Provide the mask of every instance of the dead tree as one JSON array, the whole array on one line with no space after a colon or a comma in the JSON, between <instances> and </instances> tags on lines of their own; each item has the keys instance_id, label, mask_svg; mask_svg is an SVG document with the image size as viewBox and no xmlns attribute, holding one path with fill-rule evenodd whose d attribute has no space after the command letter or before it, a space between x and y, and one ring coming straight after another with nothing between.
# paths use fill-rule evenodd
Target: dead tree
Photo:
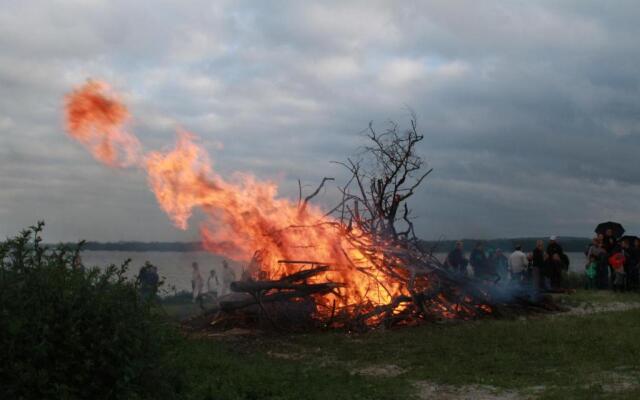
<instances>
[{"instance_id":1,"label":"dead tree","mask_svg":"<svg viewBox=\"0 0 640 400\"><path fill-rule=\"evenodd\" d=\"M416 116L412 114L409 128L402 131L396 122L390 122L388 128L382 133L377 132L371 122L366 135L370 142L356 158L348 158L346 162L337 162L349 171L351 178L342 189L342 201L332 210L347 227L355 224L367 234L390 237L394 240L412 240L416 238L407 201L433 169L424 170L425 162L417 153L417 146L425 137L417 131ZM396 225L401 220L405 228L399 231Z\"/></svg>"}]
</instances>

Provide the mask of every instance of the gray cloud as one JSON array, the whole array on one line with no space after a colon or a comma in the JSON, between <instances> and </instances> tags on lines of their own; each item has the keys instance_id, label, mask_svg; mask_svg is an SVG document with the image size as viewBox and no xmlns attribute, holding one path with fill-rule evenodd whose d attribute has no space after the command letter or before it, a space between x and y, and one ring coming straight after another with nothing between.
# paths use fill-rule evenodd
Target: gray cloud
<instances>
[{"instance_id":1,"label":"gray cloud","mask_svg":"<svg viewBox=\"0 0 640 400\"><path fill-rule=\"evenodd\" d=\"M148 149L171 146L177 126L198 133L222 174L250 170L262 178L279 180L283 196L296 196L298 177L312 185L326 175L343 176L330 161L344 159L364 143L360 133L372 119L381 127L388 118L406 122L408 106L415 110L425 137L421 150L435 171L413 202L419 233L425 237L496 236L540 234L587 235L598 220L619 219L631 231L640 232L638 152L640 148L640 54L636 44L640 11L633 1L609 3L582 1L449 3L416 1L309 2L143 1L17 1L0 8L0 216L3 235L10 235L39 218L48 219L50 240L96 239L101 240L194 240L198 230L177 231L157 207L139 171L110 171L97 164L81 147L66 137L61 116L63 94L89 77L104 78L124 93L135 117L131 125ZM320 200L327 205L336 197L328 190Z\"/></svg>"}]
</instances>

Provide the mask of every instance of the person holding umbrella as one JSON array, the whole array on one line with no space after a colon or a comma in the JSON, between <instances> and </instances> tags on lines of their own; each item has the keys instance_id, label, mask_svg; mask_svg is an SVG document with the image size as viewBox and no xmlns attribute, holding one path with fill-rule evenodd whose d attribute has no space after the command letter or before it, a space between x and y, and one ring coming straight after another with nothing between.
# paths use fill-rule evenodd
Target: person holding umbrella
<instances>
[{"instance_id":1,"label":"person holding umbrella","mask_svg":"<svg viewBox=\"0 0 640 400\"><path fill-rule=\"evenodd\" d=\"M604 234L604 247L610 255L614 252L613 251L617 246L617 239L621 237L625 232L625 230L621 224L616 222L611 221L607 221L599 224L594 231L598 234Z\"/></svg>"},{"instance_id":2,"label":"person holding umbrella","mask_svg":"<svg viewBox=\"0 0 640 400\"><path fill-rule=\"evenodd\" d=\"M609 257L613 256L618 250L617 239L621 237L624 234L625 230L620 223L612 221L608 221L599 224L595 230L596 233L604 235L603 240L603 246ZM613 288L615 276L615 271L612 265L609 262L609 286Z\"/></svg>"}]
</instances>

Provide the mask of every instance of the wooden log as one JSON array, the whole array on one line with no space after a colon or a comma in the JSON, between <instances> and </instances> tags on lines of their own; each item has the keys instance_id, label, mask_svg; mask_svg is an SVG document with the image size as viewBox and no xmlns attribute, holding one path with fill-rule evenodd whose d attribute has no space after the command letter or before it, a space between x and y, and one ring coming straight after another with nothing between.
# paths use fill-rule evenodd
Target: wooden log
<instances>
[{"instance_id":1,"label":"wooden log","mask_svg":"<svg viewBox=\"0 0 640 400\"><path fill-rule=\"evenodd\" d=\"M329 265L328 263L315 261L303 260L278 260L277 262L281 264L305 264L312 265L325 266Z\"/></svg>"},{"instance_id":2,"label":"wooden log","mask_svg":"<svg viewBox=\"0 0 640 400\"><path fill-rule=\"evenodd\" d=\"M297 281L304 280L317 275L330 269L328 265L323 265L321 266L307 270L303 270L283 277L279 280L282 281L292 282Z\"/></svg>"},{"instance_id":3,"label":"wooden log","mask_svg":"<svg viewBox=\"0 0 640 400\"><path fill-rule=\"evenodd\" d=\"M337 288L344 287L344 284L330 282L314 284L298 284L280 280L276 281L272 281L240 281L232 282L230 286L231 290L235 292L257 293L258 292L272 290L292 290L307 294L329 292Z\"/></svg>"},{"instance_id":4,"label":"wooden log","mask_svg":"<svg viewBox=\"0 0 640 400\"><path fill-rule=\"evenodd\" d=\"M278 292L264 296L256 297L245 294L246 296L240 299L221 300L219 304L222 311L228 312L237 310L261 303L282 302L291 300L295 298L308 298L312 294L318 294L322 292L310 293L297 290L292 290L288 291ZM328 288L327 291L331 291Z\"/></svg>"}]
</instances>

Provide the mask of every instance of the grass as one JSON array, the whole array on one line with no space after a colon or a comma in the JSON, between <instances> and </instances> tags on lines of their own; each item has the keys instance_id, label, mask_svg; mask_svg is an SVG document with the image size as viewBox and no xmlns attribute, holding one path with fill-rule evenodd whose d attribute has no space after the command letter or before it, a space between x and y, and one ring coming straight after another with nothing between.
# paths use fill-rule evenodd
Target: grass
<instances>
[{"instance_id":1,"label":"grass","mask_svg":"<svg viewBox=\"0 0 640 400\"><path fill-rule=\"evenodd\" d=\"M488 320L468 323L438 324L353 335L335 332L285 336L262 336L239 339L189 339L180 355L188 376L189 399L395 399L418 398L417 382L463 387L467 385L489 385L497 389L545 399L640 399L640 308L626 311L574 316L547 317L515 320ZM571 297L571 302L586 301L595 303L640 301L640 295L579 291Z\"/></svg>"}]
</instances>

